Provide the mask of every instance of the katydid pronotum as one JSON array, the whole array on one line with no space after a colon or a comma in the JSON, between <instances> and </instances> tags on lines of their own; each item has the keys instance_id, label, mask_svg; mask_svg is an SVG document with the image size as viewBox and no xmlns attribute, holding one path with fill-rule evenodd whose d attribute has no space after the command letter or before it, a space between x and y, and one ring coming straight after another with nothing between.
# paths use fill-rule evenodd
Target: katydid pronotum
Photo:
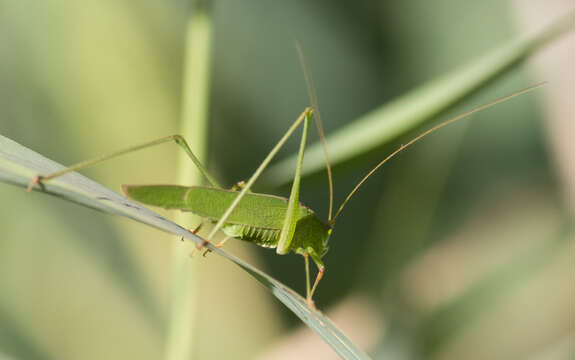
<instances>
[{"instance_id":1,"label":"katydid pronotum","mask_svg":"<svg viewBox=\"0 0 575 360\"><path fill-rule=\"evenodd\" d=\"M336 220L348 202L366 180L380 167L404 149L442 127L482 110L537 88L543 84L537 84L495 100L449 119L427 130L401 146L382 160L362 178L348 195L332 217L333 201L333 187L330 168L324 139L314 94L310 91L314 108L306 108L271 151L246 183L241 182L229 190L222 188L197 158L183 137L176 135L161 138L93 159L81 162L65 169L48 175L38 175L31 180L28 191L32 190L35 185L91 165L132 152L164 143L173 141L184 150L211 186L147 185L123 185L122 189L125 195L143 204L165 208L192 212L208 221L216 224L205 241L210 241L217 231L222 230L226 236L224 241L231 237L247 241L263 247L276 248L276 253L282 255L292 251L303 256L305 260L306 284L306 300L313 307L312 297L325 271L325 267L322 258L328 250L328 241ZM313 211L299 202L299 195L301 171L309 126L314 117L325 151L330 190L330 201L328 221L323 223ZM295 173L289 198L250 192L251 187L276 154L295 130L303 123L303 130ZM310 288L309 257L315 262L318 270L314 283Z\"/></svg>"}]
</instances>

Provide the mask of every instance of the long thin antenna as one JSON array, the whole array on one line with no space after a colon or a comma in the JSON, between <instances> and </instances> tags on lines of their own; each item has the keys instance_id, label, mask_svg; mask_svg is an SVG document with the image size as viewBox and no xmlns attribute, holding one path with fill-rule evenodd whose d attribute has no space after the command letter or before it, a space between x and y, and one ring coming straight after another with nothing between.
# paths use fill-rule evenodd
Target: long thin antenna
<instances>
[{"instance_id":1,"label":"long thin antenna","mask_svg":"<svg viewBox=\"0 0 575 360\"><path fill-rule=\"evenodd\" d=\"M504 96L486 104L479 106L461 114L451 118L429 129L415 137L405 144L403 144L397 149L380 162L380 163L367 173L348 195L340 206L330 224L332 227L337 218L347 203L358 190L363 183L376 171L384 164L406 148L439 129L454 122L480 111L486 109L495 105L531 91L547 83L546 82L542 82Z\"/></svg>"},{"instance_id":2,"label":"long thin antenna","mask_svg":"<svg viewBox=\"0 0 575 360\"><path fill-rule=\"evenodd\" d=\"M302 67L307 87L308 95L310 99L316 121L315 121L320 138L326 161L326 167L329 185L329 204L328 223L332 223L333 201L334 189L332 173L327 148L327 144L325 138L319 110L318 103L312 76L304 54L303 48L300 42L296 40L296 46L300 63Z\"/></svg>"}]
</instances>

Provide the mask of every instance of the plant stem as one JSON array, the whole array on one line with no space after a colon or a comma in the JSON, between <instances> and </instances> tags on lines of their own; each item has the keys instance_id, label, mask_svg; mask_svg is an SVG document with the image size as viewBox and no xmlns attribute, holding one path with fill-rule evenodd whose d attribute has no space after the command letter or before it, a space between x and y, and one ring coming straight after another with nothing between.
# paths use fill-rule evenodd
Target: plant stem
<instances>
[{"instance_id":1,"label":"plant stem","mask_svg":"<svg viewBox=\"0 0 575 360\"><path fill-rule=\"evenodd\" d=\"M209 97L210 76L211 22L205 3L196 1L192 14L188 21L185 48L182 108L181 134L186 138L201 162L205 163L206 139ZM197 301L195 292L196 274L193 261L189 258L190 250L189 245L176 240L173 250L173 271L171 299L165 358L169 360L193 359L193 335L196 305ZM179 183L189 185L201 183L201 175L183 153L179 160L179 172L178 177ZM181 224L191 224L195 219L188 214L180 213L176 221Z\"/></svg>"}]
</instances>

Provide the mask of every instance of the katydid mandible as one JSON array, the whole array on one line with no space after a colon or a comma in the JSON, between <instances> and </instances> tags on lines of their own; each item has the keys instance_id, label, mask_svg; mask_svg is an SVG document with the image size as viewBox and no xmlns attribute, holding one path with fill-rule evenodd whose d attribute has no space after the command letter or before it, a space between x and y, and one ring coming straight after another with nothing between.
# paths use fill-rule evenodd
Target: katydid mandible
<instances>
[{"instance_id":1,"label":"katydid mandible","mask_svg":"<svg viewBox=\"0 0 575 360\"><path fill-rule=\"evenodd\" d=\"M118 156L160 144L173 141L184 150L211 186L145 185L123 185L122 190L126 196L147 205L192 212L212 223L217 223L205 241L210 240L220 228L227 236L224 241L231 237L247 241L263 247L275 248L277 254L284 255L292 251L303 256L305 260L306 280L306 300L313 307L312 297L325 271L325 267L322 259L328 250L328 241L337 218L347 203L365 181L380 167L404 149L442 127L482 110L530 91L542 85L537 84L495 100L447 120L427 130L401 146L385 158L366 174L347 196L332 218L333 189L330 167L326 160L330 185L330 208L327 222L321 221L311 209L299 203L300 176L309 126L314 116L325 149L325 144L315 98L312 94L312 101L314 108L306 108L266 157L248 181L229 190L222 188L197 158L183 137L176 135L165 137L73 165L61 171L46 175L39 175L31 180L28 191L32 190L37 184ZM277 196L250 192L250 188L294 131L303 123L303 132L299 149L296 169L289 199ZM318 269L314 284L310 288L309 257L314 261Z\"/></svg>"}]
</instances>

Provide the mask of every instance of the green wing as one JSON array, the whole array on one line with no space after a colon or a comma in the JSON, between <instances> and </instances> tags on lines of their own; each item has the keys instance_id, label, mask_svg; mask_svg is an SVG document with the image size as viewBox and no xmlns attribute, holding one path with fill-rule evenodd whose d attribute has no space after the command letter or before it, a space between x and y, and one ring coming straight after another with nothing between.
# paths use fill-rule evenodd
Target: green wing
<instances>
[{"instance_id":1,"label":"green wing","mask_svg":"<svg viewBox=\"0 0 575 360\"><path fill-rule=\"evenodd\" d=\"M161 207L167 209L178 209L192 212L202 217L212 220L218 220L230 205L239 192L228 190L205 187L192 187L169 185L124 185L122 188L125 195L143 204ZM230 224L241 224L266 229L281 229L285 220L288 203L286 198L265 194L247 193L234 210L226 222ZM298 208L298 219L314 214L310 209L300 204Z\"/></svg>"},{"instance_id":2,"label":"green wing","mask_svg":"<svg viewBox=\"0 0 575 360\"><path fill-rule=\"evenodd\" d=\"M122 185L122 190L125 196L144 204L169 209L183 209L186 207L185 200L185 194L188 188L183 186L161 185Z\"/></svg>"}]
</instances>

